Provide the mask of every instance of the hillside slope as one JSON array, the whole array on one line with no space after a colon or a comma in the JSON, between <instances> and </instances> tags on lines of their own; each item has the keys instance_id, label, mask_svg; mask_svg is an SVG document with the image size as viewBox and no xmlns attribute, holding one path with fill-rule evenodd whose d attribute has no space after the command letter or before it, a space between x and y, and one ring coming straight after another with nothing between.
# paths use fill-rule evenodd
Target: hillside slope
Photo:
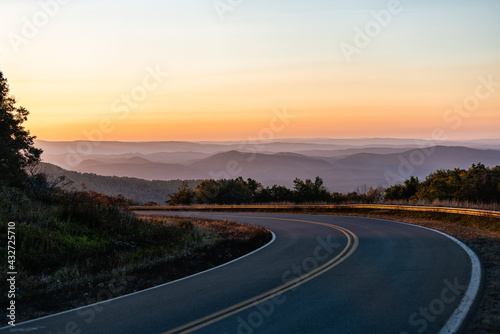
<instances>
[{"instance_id":1,"label":"hillside slope","mask_svg":"<svg viewBox=\"0 0 500 334\"><path fill-rule=\"evenodd\" d=\"M162 204L168 199L168 195L176 192L181 185L183 181L179 180L161 181L157 180L153 181L149 181L137 178L125 177L103 176L90 173L83 173L65 170L52 164L45 163L41 163L38 168L50 177L65 176L67 180L72 181L66 188L69 189L74 188L82 191L84 185L87 190L91 190L108 195L122 195L135 201L142 204L148 201L153 201ZM189 180L190 186L194 188L199 184L200 180Z\"/></svg>"}]
</instances>

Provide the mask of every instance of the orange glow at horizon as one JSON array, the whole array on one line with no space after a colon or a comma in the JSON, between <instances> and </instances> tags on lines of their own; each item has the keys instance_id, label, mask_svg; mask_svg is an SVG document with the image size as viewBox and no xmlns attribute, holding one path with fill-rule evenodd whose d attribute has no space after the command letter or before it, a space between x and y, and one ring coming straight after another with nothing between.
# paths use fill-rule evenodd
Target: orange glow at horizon
<instances>
[{"instance_id":1,"label":"orange glow at horizon","mask_svg":"<svg viewBox=\"0 0 500 334\"><path fill-rule=\"evenodd\" d=\"M416 68L362 67L358 68L334 67L318 68L314 67L239 75L205 77L198 81L185 78L174 78L156 91L149 92L146 98L131 107L121 100L123 93L112 87L105 91L101 85L83 92L70 93L81 85L65 87L63 95L52 86L36 91L31 83L13 81L11 88L24 97L17 102L32 111L27 126L40 140L79 140L92 138L98 140L244 140L255 136L268 127L276 110L286 109L293 116L280 131L274 131L273 137L347 137L382 136L387 132L402 137L428 137L435 127L452 128L444 118L445 112L472 94L479 83L476 68ZM494 135L494 131L479 132L475 129L500 123L500 94L496 93L482 103L469 117L464 117L460 129L473 135ZM113 107L117 100L122 102L118 105L126 108L120 111ZM451 137L461 137L458 131L449 131ZM124 93L129 95L132 89L126 88ZM500 78L500 70L494 76Z\"/></svg>"},{"instance_id":2,"label":"orange glow at horizon","mask_svg":"<svg viewBox=\"0 0 500 334\"><path fill-rule=\"evenodd\" d=\"M27 33L26 22L45 13L46 6L36 1L6 1L0 13L0 30L6 32L6 38L0 39L0 70L9 81L11 94L31 112L26 127L41 140L82 140L89 136L106 140L246 140L268 131L276 111L286 108L294 117L272 134L275 138L334 137L340 138L379 137L430 138L433 129L442 128L450 138L498 137L500 125L500 2L487 0L453 2L405 1L400 14L382 27L370 14L384 10L388 3L372 1L286 1L251 2L228 12L224 21L207 1L107 1L87 0L68 3L34 32ZM448 111L475 96L480 78L494 78L491 94L468 110ZM380 25L379 32L360 42L359 28ZM355 50L349 56L342 45L354 45ZM20 36L16 43L11 36Z\"/></svg>"}]
</instances>

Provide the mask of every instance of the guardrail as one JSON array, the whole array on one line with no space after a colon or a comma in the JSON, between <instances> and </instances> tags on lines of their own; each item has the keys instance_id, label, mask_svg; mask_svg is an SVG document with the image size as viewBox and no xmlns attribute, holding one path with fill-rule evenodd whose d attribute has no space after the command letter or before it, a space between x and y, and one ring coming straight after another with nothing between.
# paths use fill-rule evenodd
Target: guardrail
<instances>
[{"instance_id":1,"label":"guardrail","mask_svg":"<svg viewBox=\"0 0 500 334\"><path fill-rule=\"evenodd\" d=\"M351 207L356 208L386 209L427 212L433 212L448 213L468 215L481 216L491 216L500 217L500 212L497 211L474 209L461 208L439 207L413 206L384 205L351 205Z\"/></svg>"},{"instance_id":2,"label":"guardrail","mask_svg":"<svg viewBox=\"0 0 500 334\"><path fill-rule=\"evenodd\" d=\"M252 211L265 210L276 210L276 211L317 209L318 210L339 209L346 208L359 209L394 210L409 211L432 212L479 216L500 217L500 211L485 210L461 208L439 207L435 207L400 205L387 205L365 204L356 204L354 205L217 205L201 206L197 205L189 206L148 207L142 206L130 207L134 211L229 211L233 210L237 211L244 210Z\"/></svg>"}]
</instances>

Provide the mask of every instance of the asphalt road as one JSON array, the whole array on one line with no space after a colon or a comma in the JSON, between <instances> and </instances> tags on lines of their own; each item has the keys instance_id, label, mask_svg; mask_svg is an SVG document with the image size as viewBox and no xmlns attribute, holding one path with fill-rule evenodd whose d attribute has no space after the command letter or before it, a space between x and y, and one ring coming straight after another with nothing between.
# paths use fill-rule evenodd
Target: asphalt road
<instances>
[{"instance_id":1,"label":"asphalt road","mask_svg":"<svg viewBox=\"0 0 500 334\"><path fill-rule=\"evenodd\" d=\"M465 315L478 287L480 272L477 260L455 241L435 231L399 223L367 218L311 215L198 213L184 215L224 218L267 226L276 236L274 241L258 251L243 258L213 270L165 285L95 305L28 322L0 330L6 332L55 333L218 333L222 334L283 333L444 333L457 327ZM113 282L113 288L118 289L120 281L126 284L127 277Z\"/></svg>"}]
</instances>

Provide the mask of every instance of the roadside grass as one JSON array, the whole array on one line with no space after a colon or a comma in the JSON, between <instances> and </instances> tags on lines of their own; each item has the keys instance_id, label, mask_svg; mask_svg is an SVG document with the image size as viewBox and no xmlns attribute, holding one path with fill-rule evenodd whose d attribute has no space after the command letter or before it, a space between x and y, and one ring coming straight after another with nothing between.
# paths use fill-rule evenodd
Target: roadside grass
<instances>
[{"instance_id":1,"label":"roadside grass","mask_svg":"<svg viewBox=\"0 0 500 334\"><path fill-rule=\"evenodd\" d=\"M412 219L441 222L446 223L483 230L496 233L500 233L500 217L490 216L478 216L462 214L431 211L413 211L397 209L363 208L359 208L339 205L339 206L328 205L323 207L317 204L311 205L276 204L272 205L232 206L209 206L174 207L176 206L151 208L137 207L131 209L147 212L145 211L162 211L166 212L185 211L228 212L278 213L285 214L311 214L361 216L396 220L407 219Z\"/></svg>"},{"instance_id":2,"label":"roadside grass","mask_svg":"<svg viewBox=\"0 0 500 334\"><path fill-rule=\"evenodd\" d=\"M8 222L15 222L16 248L16 284L17 322L93 303L167 282L220 264L240 256L265 244L272 238L270 232L266 228L230 222L195 219L151 217L138 217L127 210L121 199L90 192L58 192L42 199L32 199L17 190L2 188L0 192L0 234L7 235ZM7 259L7 243L0 244L0 257ZM1 261L0 270L7 274L7 261ZM8 305L7 293L0 297L1 305ZM7 323L6 310L2 309L2 326Z\"/></svg>"},{"instance_id":3,"label":"roadside grass","mask_svg":"<svg viewBox=\"0 0 500 334\"><path fill-rule=\"evenodd\" d=\"M410 201L397 200L385 201L384 204L403 205L429 206L442 207L461 208L476 209L496 211L500 211L500 203L481 203L465 201L449 200L441 200L437 199L432 201Z\"/></svg>"}]
</instances>

